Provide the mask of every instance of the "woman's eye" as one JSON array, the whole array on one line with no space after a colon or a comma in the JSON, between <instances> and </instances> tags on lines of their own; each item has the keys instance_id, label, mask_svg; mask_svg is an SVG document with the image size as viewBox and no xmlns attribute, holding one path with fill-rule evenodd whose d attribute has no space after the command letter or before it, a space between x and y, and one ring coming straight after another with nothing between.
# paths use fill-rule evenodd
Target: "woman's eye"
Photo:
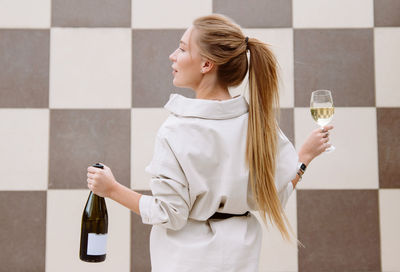
<instances>
[{"instance_id":1,"label":"woman's eye","mask_svg":"<svg viewBox=\"0 0 400 272\"><path fill-rule=\"evenodd\" d=\"M183 53L184 51L182 48L179 48Z\"/></svg>"}]
</instances>

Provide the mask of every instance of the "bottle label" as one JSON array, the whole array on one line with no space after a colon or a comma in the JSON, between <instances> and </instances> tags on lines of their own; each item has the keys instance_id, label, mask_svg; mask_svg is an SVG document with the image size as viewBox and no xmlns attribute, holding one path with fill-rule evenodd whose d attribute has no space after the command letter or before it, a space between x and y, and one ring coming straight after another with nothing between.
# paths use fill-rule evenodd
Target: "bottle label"
<instances>
[{"instance_id":1,"label":"bottle label","mask_svg":"<svg viewBox=\"0 0 400 272\"><path fill-rule=\"evenodd\" d=\"M92 233L88 233L87 253L89 255L102 255L106 254L107 234L100 234Z\"/></svg>"}]
</instances>

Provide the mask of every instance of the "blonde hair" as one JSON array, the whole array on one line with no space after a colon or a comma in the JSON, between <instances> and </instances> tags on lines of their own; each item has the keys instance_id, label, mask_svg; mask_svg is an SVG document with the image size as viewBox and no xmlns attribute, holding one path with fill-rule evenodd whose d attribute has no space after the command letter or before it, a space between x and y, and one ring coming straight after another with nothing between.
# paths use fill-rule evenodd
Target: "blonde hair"
<instances>
[{"instance_id":1,"label":"blonde hair","mask_svg":"<svg viewBox=\"0 0 400 272\"><path fill-rule=\"evenodd\" d=\"M277 131L278 127L276 119L279 114L278 76L277 67L277 60L266 44L254 38L249 38L247 43L239 25L235 24L232 19L220 14L214 14L197 18L193 23L194 28L198 33L196 42L200 49L200 55L214 62L217 66L217 77L220 85L224 87L230 87L239 85L245 77L248 69L247 48L250 52L249 79L249 112L246 151L246 159L249 169L249 181L262 219L268 228L267 215L270 221L275 224L285 240L292 241L286 226L294 234L278 196L274 181L277 149Z\"/></svg>"}]
</instances>

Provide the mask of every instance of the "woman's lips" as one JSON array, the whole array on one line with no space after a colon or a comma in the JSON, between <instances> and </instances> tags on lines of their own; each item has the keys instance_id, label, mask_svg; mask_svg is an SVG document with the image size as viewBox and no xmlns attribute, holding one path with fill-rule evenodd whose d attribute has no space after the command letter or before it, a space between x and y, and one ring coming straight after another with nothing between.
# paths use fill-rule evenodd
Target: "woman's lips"
<instances>
[{"instance_id":1,"label":"woman's lips","mask_svg":"<svg viewBox=\"0 0 400 272\"><path fill-rule=\"evenodd\" d=\"M173 69L172 74L174 75L178 72L173 66L172 64L171 67Z\"/></svg>"}]
</instances>

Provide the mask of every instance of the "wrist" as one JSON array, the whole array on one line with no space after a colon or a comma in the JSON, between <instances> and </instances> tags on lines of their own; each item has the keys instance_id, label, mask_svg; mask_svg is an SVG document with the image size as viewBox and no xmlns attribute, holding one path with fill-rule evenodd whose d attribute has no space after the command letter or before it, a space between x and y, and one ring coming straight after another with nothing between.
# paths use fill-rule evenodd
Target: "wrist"
<instances>
[{"instance_id":1,"label":"wrist","mask_svg":"<svg viewBox=\"0 0 400 272\"><path fill-rule=\"evenodd\" d=\"M299 162L301 162L305 164L307 166L309 165L312 160L311 156L310 156L306 154L301 153L303 152L299 152L298 156L299 160Z\"/></svg>"},{"instance_id":2,"label":"wrist","mask_svg":"<svg viewBox=\"0 0 400 272\"><path fill-rule=\"evenodd\" d=\"M115 195L116 197L117 192L119 189L120 184L115 180L114 180L110 188L109 197L111 199L115 200Z\"/></svg>"}]
</instances>

